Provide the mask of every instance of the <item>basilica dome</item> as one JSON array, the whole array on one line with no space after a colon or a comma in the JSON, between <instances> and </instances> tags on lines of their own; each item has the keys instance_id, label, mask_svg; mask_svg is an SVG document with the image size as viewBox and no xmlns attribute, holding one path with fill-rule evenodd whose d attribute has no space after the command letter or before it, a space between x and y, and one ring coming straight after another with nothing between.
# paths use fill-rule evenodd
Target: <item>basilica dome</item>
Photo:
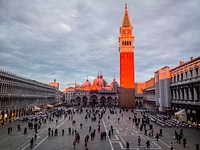
<instances>
[{"instance_id":1,"label":"basilica dome","mask_svg":"<svg viewBox=\"0 0 200 150\"><path fill-rule=\"evenodd\" d=\"M91 85L91 84L88 79L87 79L82 86L83 87L90 87Z\"/></svg>"},{"instance_id":2,"label":"basilica dome","mask_svg":"<svg viewBox=\"0 0 200 150\"><path fill-rule=\"evenodd\" d=\"M117 89L118 85L119 86L117 81L116 81L114 77L113 80L110 84L111 89Z\"/></svg>"},{"instance_id":3,"label":"basilica dome","mask_svg":"<svg viewBox=\"0 0 200 150\"><path fill-rule=\"evenodd\" d=\"M94 78L93 85L93 86L100 87L106 87L107 86L107 82L104 80L102 75L99 76L99 74L95 80Z\"/></svg>"}]
</instances>

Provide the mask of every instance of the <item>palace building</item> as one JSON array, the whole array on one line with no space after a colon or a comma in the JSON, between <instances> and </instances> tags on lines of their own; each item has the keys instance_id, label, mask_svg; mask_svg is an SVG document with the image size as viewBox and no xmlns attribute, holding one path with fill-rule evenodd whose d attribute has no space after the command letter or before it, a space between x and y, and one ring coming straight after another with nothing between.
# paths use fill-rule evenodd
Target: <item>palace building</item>
<instances>
[{"instance_id":1,"label":"palace building","mask_svg":"<svg viewBox=\"0 0 200 150\"><path fill-rule=\"evenodd\" d=\"M195 58L191 57L190 61L186 62L184 62L180 61L180 64L176 67L172 69L171 70L168 66L162 68L155 72L154 77L146 82L145 81L146 86L143 91L143 106L149 110L159 111L164 112L169 112L173 114L173 113L178 111L182 109L186 110L188 120L192 121L193 122L200 122L200 117L196 114L200 114L200 57Z\"/></svg>"},{"instance_id":2,"label":"palace building","mask_svg":"<svg viewBox=\"0 0 200 150\"><path fill-rule=\"evenodd\" d=\"M135 82L134 63L134 36L132 32L133 28L131 24L130 19L128 14L127 3L125 6L124 14L121 27L120 28L119 46L120 58L120 104L119 102L120 107L125 108L134 108L135 106Z\"/></svg>"},{"instance_id":3,"label":"palace building","mask_svg":"<svg viewBox=\"0 0 200 150\"><path fill-rule=\"evenodd\" d=\"M29 114L32 112L32 108L35 106L41 107L47 104L53 104L56 102L57 92L56 88L46 84L33 80L25 78L9 72L2 70L0 70L0 121L3 121L13 119L24 115Z\"/></svg>"},{"instance_id":4,"label":"palace building","mask_svg":"<svg viewBox=\"0 0 200 150\"><path fill-rule=\"evenodd\" d=\"M190 119L192 122L196 122L196 121L200 122L200 116L196 114L200 114L200 57L195 58L191 57L190 61L186 62L180 62L180 65L170 70L171 78L171 86L170 84L171 92L171 105L172 111L177 111L184 108L186 110L189 121Z\"/></svg>"},{"instance_id":5,"label":"palace building","mask_svg":"<svg viewBox=\"0 0 200 150\"><path fill-rule=\"evenodd\" d=\"M81 85L77 85L76 83L74 87L71 86L65 89L64 94L65 92L65 101L67 104L81 106L118 106L119 100L118 101L119 86L114 77L113 80L110 84L107 83L103 77L102 73L101 73L97 75L97 77L93 80L92 84L87 78L86 81Z\"/></svg>"}]
</instances>

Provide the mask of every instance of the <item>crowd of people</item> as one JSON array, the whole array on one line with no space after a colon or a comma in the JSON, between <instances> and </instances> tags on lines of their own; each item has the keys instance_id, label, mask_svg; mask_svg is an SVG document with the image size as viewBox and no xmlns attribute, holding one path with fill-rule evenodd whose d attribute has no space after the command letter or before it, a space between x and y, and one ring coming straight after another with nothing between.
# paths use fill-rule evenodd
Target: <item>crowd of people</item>
<instances>
[{"instance_id":1,"label":"crowd of people","mask_svg":"<svg viewBox=\"0 0 200 150\"><path fill-rule=\"evenodd\" d=\"M111 123L108 131L101 127L101 122L103 117L108 110L107 117L108 121L111 115L115 114L118 116L116 121L120 122L120 118L124 117L123 113L130 110L126 109L110 108L103 107L101 108L90 107L86 108L70 108L57 108L46 110L42 112L42 117L34 117L30 118L28 117L24 117L23 122L27 122L27 127L23 127L23 134L26 135L30 129L34 131L34 136L30 140L30 148L33 148L34 141L38 140L37 139L38 133L38 129L40 129L42 125L48 123L46 122L51 122L57 124L61 118L67 119L71 122L71 126L67 128L63 128L61 129L48 127L47 134L49 138L55 137L60 135L65 137L65 131L68 130L68 136L70 136L74 139L72 144L75 150L76 145L80 143L81 136L84 142L85 150L88 150L88 145L90 140L92 142L95 138L96 134L98 134L101 140L105 140L107 137L111 139L114 134L114 128ZM158 141L163 134L163 130L164 129L160 128L159 132L154 133L154 127L152 122L151 124L151 120L145 112L140 112L140 114L131 110L133 115L128 118L131 124L134 124L137 129L142 133L143 131L144 136L148 136L154 138ZM83 112L85 115L84 119L93 122L97 122L97 125L95 127L89 126L88 128L88 132L86 135L82 135L80 133L77 128L77 121L74 119L76 115L81 115ZM175 131L174 137L177 141L178 144L183 143L183 148L185 148L187 144L187 140L183 133L183 128L179 132ZM141 146L141 135L137 135L138 146ZM146 140L145 144L147 149L150 149L150 140ZM126 150L130 149L130 141L126 141ZM171 150L175 149L174 148L173 140L169 145ZM199 150L199 144L195 141L194 147ZM12 134L12 126L8 128L8 134ZM79 125L81 131L84 126L85 127L82 121ZM19 123L16 130L21 131L21 126ZM76 125L76 128L73 127Z\"/></svg>"}]
</instances>

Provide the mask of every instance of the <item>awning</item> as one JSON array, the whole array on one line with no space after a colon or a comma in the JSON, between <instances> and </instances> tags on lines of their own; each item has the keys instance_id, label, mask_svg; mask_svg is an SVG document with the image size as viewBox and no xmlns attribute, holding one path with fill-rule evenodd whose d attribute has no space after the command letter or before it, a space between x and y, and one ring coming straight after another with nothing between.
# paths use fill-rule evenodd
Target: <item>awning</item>
<instances>
[{"instance_id":1,"label":"awning","mask_svg":"<svg viewBox=\"0 0 200 150\"><path fill-rule=\"evenodd\" d=\"M47 103L47 108L53 108L55 106L48 104Z\"/></svg>"},{"instance_id":2,"label":"awning","mask_svg":"<svg viewBox=\"0 0 200 150\"><path fill-rule=\"evenodd\" d=\"M32 111L37 112L35 111L40 111L42 109L36 106L35 105L32 109Z\"/></svg>"}]
</instances>

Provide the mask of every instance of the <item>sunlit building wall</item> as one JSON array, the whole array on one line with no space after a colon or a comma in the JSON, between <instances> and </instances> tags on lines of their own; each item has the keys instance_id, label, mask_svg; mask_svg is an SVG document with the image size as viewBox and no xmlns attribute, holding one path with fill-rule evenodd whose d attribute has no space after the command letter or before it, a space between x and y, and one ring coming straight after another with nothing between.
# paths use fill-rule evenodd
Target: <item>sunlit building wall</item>
<instances>
[{"instance_id":1,"label":"sunlit building wall","mask_svg":"<svg viewBox=\"0 0 200 150\"><path fill-rule=\"evenodd\" d=\"M65 99L66 103L71 105L88 106L118 106L119 104L119 97L118 99L119 91L119 86L114 77L113 80L110 84L107 83L103 77L102 73L101 73L97 75L97 77L93 80L92 84L87 78L86 81L81 85L75 84L75 86L66 88L64 92L65 94Z\"/></svg>"},{"instance_id":2,"label":"sunlit building wall","mask_svg":"<svg viewBox=\"0 0 200 150\"><path fill-rule=\"evenodd\" d=\"M159 111L164 112L169 111L171 106L170 103L171 98L170 87L170 68L167 66L164 67L155 72L154 79L155 77L155 95L156 105Z\"/></svg>"}]
</instances>

